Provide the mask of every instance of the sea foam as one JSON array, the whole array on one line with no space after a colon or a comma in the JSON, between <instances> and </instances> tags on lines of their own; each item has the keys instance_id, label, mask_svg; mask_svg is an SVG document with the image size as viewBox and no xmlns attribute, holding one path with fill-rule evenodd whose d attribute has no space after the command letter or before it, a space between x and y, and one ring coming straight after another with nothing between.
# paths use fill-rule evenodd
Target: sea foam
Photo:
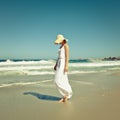
<instances>
[{"instance_id":1,"label":"sea foam","mask_svg":"<svg viewBox=\"0 0 120 120\"><path fill-rule=\"evenodd\" d=\"M24 60L8 60L4 61L1 61L0 64L0 76L5 75L51 75L55 74L55 71L53 69L55 64L55 60ZM77 60L70 60L69 65L69 74L77 74L90 73L105 72L109 70L120 70L120 61L109 61L95 60L91 62L90 60L81 60L83 61Z\"/></svg>"}]
</instances>

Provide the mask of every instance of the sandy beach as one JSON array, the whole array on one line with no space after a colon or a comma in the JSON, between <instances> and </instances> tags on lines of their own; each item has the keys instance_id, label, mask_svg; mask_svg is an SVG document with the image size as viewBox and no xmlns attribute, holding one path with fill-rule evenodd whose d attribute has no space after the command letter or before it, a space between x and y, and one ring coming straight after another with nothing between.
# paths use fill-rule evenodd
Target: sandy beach
<instances>
[{"instance_id":1,"label":"sandy beach","mask_svg":"<svg viewBox=\"0 0 120 120\"><path fill-rule=\"evenodd\" d=\"M120 118L120 87L120 82L119 77L120 73L111 74L111 73L99 73L94 74L83 74L69 75L70 84L71 84L74 93L71 99L66 103L58 103L59 98L60 100L60 95L55 86L53 82L54 81L50 81L39 84L27 85L15 85L7 87L4 87L0 88L0 119L3 120L68 120L66 119L73 120L105 120L119 120Z\"/></svg>"},{"instance_id":2,"label":"sandy beach","mask_svg":"<svg viewBox=\"0 0 120 120\"><path fill-rule=\"evenodd\" d=\"M0 120L120 120L120 0L59 0L61 1L53 0L0 0ZM65 102L68 98L69 100Z\"/></svg>"}]
</instances>

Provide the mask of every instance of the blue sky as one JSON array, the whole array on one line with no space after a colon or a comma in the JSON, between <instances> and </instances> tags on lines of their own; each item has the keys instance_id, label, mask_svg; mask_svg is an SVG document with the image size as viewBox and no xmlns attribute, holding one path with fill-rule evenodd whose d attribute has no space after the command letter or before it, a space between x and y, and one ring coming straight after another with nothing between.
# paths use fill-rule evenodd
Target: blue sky
<instances>
[{"instance_id":1,"label":"blue sky","mask_svg":"<svg viewBox=\"0 0 120 120\"><path fill-rule=\"evenodd\" d=\"M46 59L52 59L57 57L57 49L60 47L53 44L57 34L62 34L69 40L70 52L70 58L73 59L85 58L89 58L93 57L98 58L110 56L120 56L120 1L118 0L0 0L0 59L26 59L31 58Z\"/></svg>"}]
</instances>

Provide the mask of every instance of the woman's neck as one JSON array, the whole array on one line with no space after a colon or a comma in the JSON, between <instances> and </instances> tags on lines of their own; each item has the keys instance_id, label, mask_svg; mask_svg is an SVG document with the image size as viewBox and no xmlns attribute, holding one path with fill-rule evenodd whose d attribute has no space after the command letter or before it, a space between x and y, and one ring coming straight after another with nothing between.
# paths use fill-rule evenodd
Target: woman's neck
<instances>
[{"instance_id":1,"label":"woman's neck","mask_svg":"<svg viewBox=\"0 0 120 120\"><path fill-rule=\"evenodd\" d=\"M62 48L65 44L66 46L66 43L62 43L64 44L61 44L60 48Z\"/></svg>"}]
</instances>

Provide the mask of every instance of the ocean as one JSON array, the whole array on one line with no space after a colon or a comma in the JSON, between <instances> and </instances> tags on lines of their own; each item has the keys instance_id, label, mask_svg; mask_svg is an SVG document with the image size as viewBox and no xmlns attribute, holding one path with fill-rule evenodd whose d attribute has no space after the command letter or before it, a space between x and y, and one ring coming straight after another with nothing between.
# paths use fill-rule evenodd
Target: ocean
<instances>
[{"instance_id":1,"label":"ocean","mask_svg":"<svg viewBox=\"0 0 120 120\"><path fill-rule=\"evenodd\" d=\"M44 60L40 59L22 60L18 59L14 60L9 60L9 59L7 60L0 60L0 88L2 87L6 87L16 85L24 85L39 84L45 82L53 81L55 72L53 69L54 66L56 61L54 60ZM78 60L70 60L69 63L69 70L68 75L77 75L88 74L99 73L116 72L120 71L120 60L112 61L107 61L99 59L82 59Z\"/></svg>"}]
</instances>

